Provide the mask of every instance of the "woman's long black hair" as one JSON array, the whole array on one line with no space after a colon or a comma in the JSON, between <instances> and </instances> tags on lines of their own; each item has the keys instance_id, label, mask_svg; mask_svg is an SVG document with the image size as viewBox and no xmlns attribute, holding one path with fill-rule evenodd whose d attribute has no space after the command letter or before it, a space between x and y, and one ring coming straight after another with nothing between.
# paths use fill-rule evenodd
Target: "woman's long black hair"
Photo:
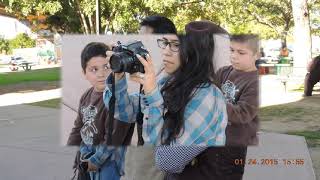
<instances>
[{"instance_id":1,"label":"woman's long black hair","mask_svg":"<svg viewBox=\"0 0 320 180\"><path fill-rule=\"evenodd\" d=\"M202 34L196 34L178 35L180 43L180 66L170 77L170 78L161 89L161 93L164 99L164 124L161 133L161 143L167 145L184 133L184 114L187 103L192 99L196 89L210 86L213 82L215 85L214 79L215 79L213 63L214 43L213 34L209 33Z\"/></svg>"}]
</instances>

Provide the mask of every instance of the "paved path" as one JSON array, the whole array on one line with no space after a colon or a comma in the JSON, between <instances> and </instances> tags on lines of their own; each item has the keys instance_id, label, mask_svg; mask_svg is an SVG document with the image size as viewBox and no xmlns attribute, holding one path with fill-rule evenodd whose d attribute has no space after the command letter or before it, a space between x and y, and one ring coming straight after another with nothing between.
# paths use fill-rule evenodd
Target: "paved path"
<instances>
[{"instance_id":1,"label":"paved path","mask_svg":"<svg viewBox=\"0 0 320 180\"><path fill-rule=\"evenodd\" d=\"M25 93L9 93L2 95L0 95L0 106L6 106L13 105L30 103L47 100L49 99L60 98L61 96L61 88L57 89L50 90L40 91Z\"/></svg>"},{"instance_id":2,"label":"paved path","mask_svg":"<svg viewBox=\"0 0 320 180\"><path fill-rule=\"evenodd\" d=\"M12 180L18 180L22 179L27 180L61 180L68 179L72 173L72 166L75 150L74 148L60 146L60 111L56 109L46 108L24 105L18 105L14 106L0 107L0 169L1 179ZM260 145L256 147L250 147L248 151L248 159L256 159L258 164L247 165L244 180L268 180L266 179L281 180L287 179L294 180L315 180L309 153L304 138L296 136L285 135L273 133L264 133L259 134L260 140ZM304 164L295 164L285 165L283 159L289 160L296 159L302 159ZM270 164L272 163L262 164L263 159L278 160L278 165ZM126 159L139 159L139 157L131 158ZM131 167L135 167L136 160L133 164Z\"/></svg>"},{"instance_id":3,"label":"paved path","mask_svg":"<svg viewBox=\"0 0 320 180\"><path fill-rule=\"evenodd\" d=\"M75 150L74 148L60 146L60 119L59 110L55 109L38 107L25 105L19 105L13 106L0 107L0 175L1 175L0 179L7 180L68 180L72 172L72 166Z\"/></svg>"}]
</instances>

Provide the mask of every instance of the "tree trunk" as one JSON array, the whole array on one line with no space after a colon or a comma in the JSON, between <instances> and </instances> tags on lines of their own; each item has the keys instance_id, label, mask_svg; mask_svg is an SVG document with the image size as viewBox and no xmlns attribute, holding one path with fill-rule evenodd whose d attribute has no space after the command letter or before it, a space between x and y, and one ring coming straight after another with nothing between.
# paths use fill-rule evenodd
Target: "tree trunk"
<instances>
[{"instance_id":1,"label":"tree trunk","mask_svg":"<svg viewBox=\"0 0 320 180\"><path fill-rule=\"evenodd\" d=\"M85 16L82 11L80 5L79 1L77 0L75 0L76 6L78 10L78 14L80 15L80 21L82 25L82 28L84 28L84 32L85 34L89 34L89 31L88 26L86 21Z\"/></svg>"},{"instance_id":2,"label":"tree trunk","mask_svg":"<svg viewBox=\"0 0 320 180\"><path fill-rule=\"evenodd\" d=\"M95 34L95 29L92 19L92 15L90 16L88 16L89 23L90 27L90 30L91 34Z\"/></svg>"},{"instance_id":3,"label":"tree trunk","mask_svg":"<svg viewBox=\"0 0 320 180\"><path fill-rule=\"evenodd\" d=\"M294 57L293 55L294 61L294 74L298 76L304 76L306 72L306 68L307 64L311 59L311 40L310 29L309 14L307 4L307 0L292 0L292 4L294 21L295 25L294 26Z\"/></svg>"}]
</instances>

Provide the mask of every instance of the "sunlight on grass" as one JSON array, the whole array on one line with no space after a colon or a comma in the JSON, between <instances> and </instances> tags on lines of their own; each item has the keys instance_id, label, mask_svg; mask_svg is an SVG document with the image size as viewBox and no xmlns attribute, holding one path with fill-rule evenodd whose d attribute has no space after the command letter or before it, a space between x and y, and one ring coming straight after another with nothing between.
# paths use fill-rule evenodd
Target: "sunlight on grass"
<instances>
[{"instance_id":1,"label":"sunlight on grass","mask_svg":"<svg viewBox=\"0 0 320 180\"><path fill-rule=\"evenodd\" d=\"M1 74L0 81L0 85L5 85L21 83L29 82L34 81L59 81L61 76L60 74L61 68L59 67L57 68L53 68L34 70L28 71L10 72L5 74Z\"/></svg>"},{"instance_id":2,"label":"sunlight on grass","mask_svg":"<svg viewBox=\"0 0 320 180\"><path fill-rule=\"evenodd\" d=\"M304 85L301 85L299 86L289 90L289 92L304 92Z\"/></svg>"}]
</instances>

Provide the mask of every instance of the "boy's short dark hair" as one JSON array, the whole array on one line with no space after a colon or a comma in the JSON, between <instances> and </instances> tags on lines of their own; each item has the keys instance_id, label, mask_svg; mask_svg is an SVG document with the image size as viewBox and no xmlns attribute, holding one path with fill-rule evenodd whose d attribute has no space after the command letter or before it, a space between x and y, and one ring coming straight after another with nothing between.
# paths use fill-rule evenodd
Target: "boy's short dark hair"
<instances>
[{"instance_id":1,"label":"boy's short dark hair","mask_svg":"<svg viewBox=\"0 0 320 180\"><path fill-rule=\"evenodd\" d=\"M106 57L106 51L109 50L108 46L106 44L99 42L92 42L88 44L87 44L83 50L82 49L81 56L81 65L84 72L85 74L86 72L87 63L91 58L96 57Z\"/></svg>"},{"instance_id":2,"label":"boy's short dark hair","mask_svg":"<svg viewBox=\"0 0 320 180\"><path fill-rule=\"evenodd\" d=\"M232 42L244 43L248 44L248 46L253 52L254 53L258 53L260 50L260 45L259 36L256 34L233 34L235 35L231 35L230 40Z\"/></svg>"},{"instance_id":3,"label":"boy's short dark hair","mask_svg":"<svg viewBox=\"0 0 320 180\"><path fill-rule=\"evenodd\" d=\"M161 16L153 15L155 16L149 16L142 20L142 22L140 22L140 26L148 26L152 28L153 28L153 33L156 34L169 34L169 33L173 34L177 34L177 31L175 26L173 22L169 19L165 17Z\"/></svg>"}]
</instances>

